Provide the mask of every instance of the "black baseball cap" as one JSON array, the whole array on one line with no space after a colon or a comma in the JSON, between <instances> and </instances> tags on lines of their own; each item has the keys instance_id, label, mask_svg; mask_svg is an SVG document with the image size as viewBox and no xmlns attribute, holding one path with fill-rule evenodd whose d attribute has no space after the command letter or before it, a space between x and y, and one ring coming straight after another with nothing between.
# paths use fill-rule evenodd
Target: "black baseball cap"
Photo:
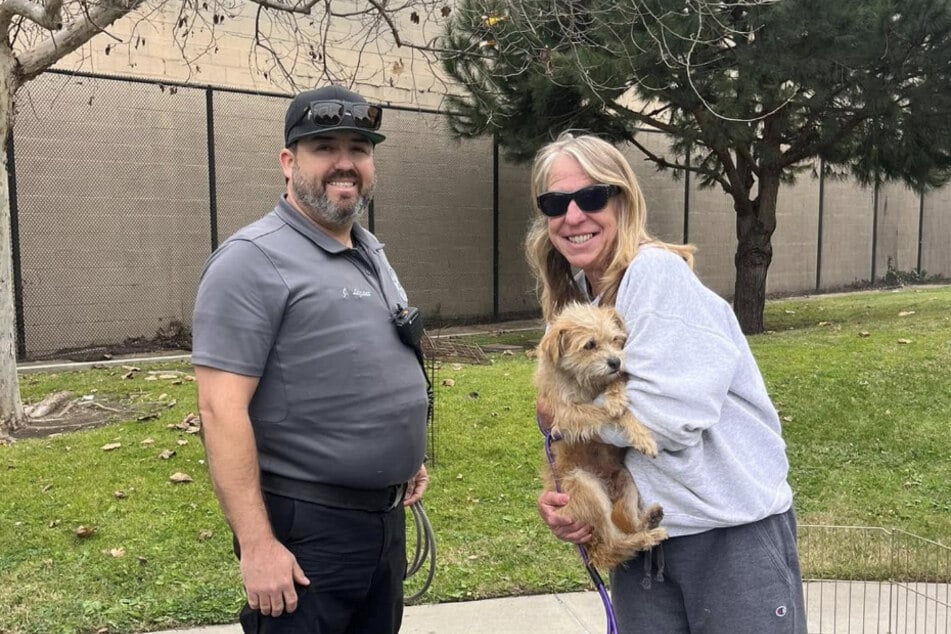
<instances>
[{"instance_id":1,"label":"black baseball cap","mask_svg":"<svg viewBox=\"0 0 951 634\"><path fill-rule=\"evenodd\" d=\"M303 138L327 132L342 131L352 131L369 139L374 145L383 141L385 136L377 132L382 118L382 106L370 104L358 94L340 86L332 85L326 87L302 92L292 99L285 116L285 148Z\"/></svg>"}]
</instances>

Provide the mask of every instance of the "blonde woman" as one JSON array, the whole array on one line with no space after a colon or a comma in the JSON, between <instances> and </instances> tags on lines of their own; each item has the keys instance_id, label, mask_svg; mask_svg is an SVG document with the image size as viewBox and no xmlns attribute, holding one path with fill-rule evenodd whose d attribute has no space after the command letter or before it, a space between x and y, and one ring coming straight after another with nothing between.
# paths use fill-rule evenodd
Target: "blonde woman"
<instances>
[{"instance_id":1,"label":"blonde woman","mask_svg":"<svg viewBox=\"0 0 951 634\"><path fill-rule=\"evenodd\" d=\"M652 633L736 632L805 633L805 618L791 489L787 481L788 465L778 417L751 352L728 303L701 284L692 270L694 248L659 241L647 232L645 204L635 176L625 157L612 145L593 136L566 133L540 150L533 164L532 193L538 212L526 240L527 257L537 280L544 317L549 321L569 301L589 301L614 306L624 318L629 335L625 362L632 413L651 430L660 450L653 460L636 451L627 451L626 462L647 504L661 503L670 538L611 572L611 591L621 634ZM557 538L581 545L591 538L591 528L557 512L569 501L566 494L545 491L538 499L539 514ZM623 446L621 435L603 434L602 441ZM544 403L538 403L544 423Z\"/></svg>"}]
</instances>

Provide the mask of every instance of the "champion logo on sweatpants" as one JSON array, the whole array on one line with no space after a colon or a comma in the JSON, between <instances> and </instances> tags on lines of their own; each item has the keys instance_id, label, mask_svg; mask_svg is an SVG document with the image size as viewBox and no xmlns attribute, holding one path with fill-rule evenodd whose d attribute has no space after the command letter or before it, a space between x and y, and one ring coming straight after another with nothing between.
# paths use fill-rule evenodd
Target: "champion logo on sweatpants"
<instances>
[{"instance_id":1,"label":"champion logo on sweatpants","mask_svg":"<svg viewBox=\"0 0 951 634\"><path fill-rule=\"evenodd\" d=\"M781 605L776 608L775 612L776 616L781 618L787 615L787 607L783 605Z\"/></svg>"}]
</instances>

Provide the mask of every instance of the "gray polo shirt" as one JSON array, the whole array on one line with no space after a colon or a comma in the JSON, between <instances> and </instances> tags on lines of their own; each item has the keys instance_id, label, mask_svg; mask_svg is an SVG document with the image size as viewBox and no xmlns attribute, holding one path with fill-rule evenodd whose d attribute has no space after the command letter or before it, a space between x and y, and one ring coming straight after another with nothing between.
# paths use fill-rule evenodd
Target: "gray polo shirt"
<instances>
[{"instance_id":1,"label":"gray polo shirt","mask_svg":"<svg viewBox=\"0 0 951 634\"><path fill-rule=\"evenodd\" d=\"M292 478L360 488L378 488L408 481L424 461L427 402L425 378L413 351L400 341L391 318L398 304L407 306L406 295L375 237L356 224L353 229L354 249L347 248L318 229L282 199L271 213L238 231L211 255L200 278L193 320L193 363L261 379L249 408L262 470Z\"/></svg>"}]
</instances>

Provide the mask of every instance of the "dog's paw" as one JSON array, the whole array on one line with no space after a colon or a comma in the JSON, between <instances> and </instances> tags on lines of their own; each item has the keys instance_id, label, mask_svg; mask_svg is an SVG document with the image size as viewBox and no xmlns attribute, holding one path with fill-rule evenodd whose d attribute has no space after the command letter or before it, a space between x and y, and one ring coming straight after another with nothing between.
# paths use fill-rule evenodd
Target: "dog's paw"
<instances>
[{"instance_id":1,"label":"dog's paw","mask_svg":"<svg viewBox=\"0 0 951 634\"><path fill-rule=\"evenodd\" d=\"M644 515L644 519L647 529L654 529L658 527L663 519L664 515L663 508L658 504L654 504L647 509Z\"/></svg>"},{"instance_id":2,"label":"dog's paw","mask_svg":"<svg viewBox=\"0 0 951 634\"><path fill-rule=\"evenodd\" d=\"M658 453L658 449L655 441L648 430L642 428L639 430L631 430L629 436L629 444L645 455L652 458L656 457Z\"/></svg>"}]
</instances>

